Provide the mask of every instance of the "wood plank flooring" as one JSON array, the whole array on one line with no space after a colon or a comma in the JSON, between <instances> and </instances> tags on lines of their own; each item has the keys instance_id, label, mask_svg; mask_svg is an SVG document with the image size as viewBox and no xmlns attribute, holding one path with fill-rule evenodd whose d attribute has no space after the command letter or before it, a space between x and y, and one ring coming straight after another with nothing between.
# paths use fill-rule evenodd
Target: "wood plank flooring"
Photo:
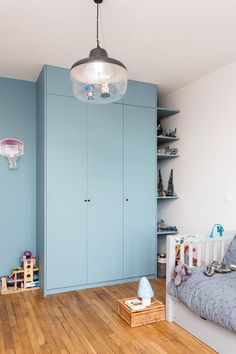
<instances>
[{"instance_id":1,"label":"wood plank flooring","mask_svg":"<svg viewBox=\"0 0 236 354\"><path fill-rule=\"evenodd\" d=\"M9 353L25 354L32 353L94 353L104 354L117 353L132 354L136 353L145 354L159 354L216 353L175 324L170 324L165 321L156 325L144 326L131 329L117 314L117 299L136 295L137 289L137 283L130 283L54 295L42 299L38 290L16 294L0 296L0 354ZM163 280L154 280L152 284L158 299L165 302L165 285Z\"/></svg>"}]
</instances>

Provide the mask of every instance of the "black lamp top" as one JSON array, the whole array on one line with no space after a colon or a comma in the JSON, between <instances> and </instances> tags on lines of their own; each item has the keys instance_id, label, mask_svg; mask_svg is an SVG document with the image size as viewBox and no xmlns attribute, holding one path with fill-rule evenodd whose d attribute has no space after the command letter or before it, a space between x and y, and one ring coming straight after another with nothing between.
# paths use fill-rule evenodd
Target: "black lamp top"
<instances>
[{"instance_id":1,"label":"black lamp top","mask_svg":"<svg viewBox=\"0 0 236 354\"><path fill-rule=\"evenodd\" d=\"M91 50L89 56L90 57L108 57L107 51L99 46L97 46L97 47Z\"/></svg>"}]
</instances>

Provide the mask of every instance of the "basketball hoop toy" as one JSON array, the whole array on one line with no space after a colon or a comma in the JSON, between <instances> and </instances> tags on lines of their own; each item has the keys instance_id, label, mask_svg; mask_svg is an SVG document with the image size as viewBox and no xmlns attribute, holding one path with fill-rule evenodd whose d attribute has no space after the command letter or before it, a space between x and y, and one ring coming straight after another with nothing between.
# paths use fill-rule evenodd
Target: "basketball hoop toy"
<instances>
[{"instance_id":1,"label":"basketball hoop toy","mask_svg":"<svg viewBox=\"0 0 236 354\"><path fill-rule=\"evenodd\" d=\"M0 155L4 156L8 159L9 165L9 169L14 170L17 168L17 159L24 154L24 145L22 141L16 139L8 138L0 141Z\"/></svg>"}]
</instances>

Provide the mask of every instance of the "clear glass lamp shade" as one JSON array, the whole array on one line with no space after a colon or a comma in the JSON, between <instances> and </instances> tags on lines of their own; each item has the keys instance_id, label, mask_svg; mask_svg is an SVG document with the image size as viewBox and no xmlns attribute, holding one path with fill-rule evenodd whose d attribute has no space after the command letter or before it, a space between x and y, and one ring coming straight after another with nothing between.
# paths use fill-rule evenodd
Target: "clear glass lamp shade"
<instances>
[{"instance_id":1,"label":"clear glass lamp shade","mask_svg":"<svg viewBox=\"0 0 236 354\"><path fill-rule=\"evenodd\" d=\"M95 60L85 63L78 64L73 66L70 72L73 90L75 97L84 102L98 104L105 104L109 103L114 102L121 99L125 95L127 88L127 82L128 78L127 71L124 67L115 63L105 61L101 60Z\"/></svg>"}]
</instances>

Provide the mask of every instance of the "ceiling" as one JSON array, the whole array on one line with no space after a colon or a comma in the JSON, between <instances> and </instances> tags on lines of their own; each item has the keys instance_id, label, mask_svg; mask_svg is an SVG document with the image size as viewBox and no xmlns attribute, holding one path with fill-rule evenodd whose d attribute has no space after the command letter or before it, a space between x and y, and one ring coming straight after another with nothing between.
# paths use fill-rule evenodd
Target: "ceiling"
<instances>
[{"instance_id":1,"label":"ceiling","mask_svg":"<svg viewBox=\"0 0 236 354\"><path fill-rule=\"evenodd\" d=\"M123 61L127 66L130 79L151 82L159 84L161 94L164 95L236 59L236 0L107 0L101 5L102 24L101 33L101 45L107 49L110 56ZM43 64L47 64L69 68L71 64L80 58L87 56L90 49L95 46L95 23L96 7L92 0L0 0L0 76L36 81Z\"/></svg>"}]
</instances>

